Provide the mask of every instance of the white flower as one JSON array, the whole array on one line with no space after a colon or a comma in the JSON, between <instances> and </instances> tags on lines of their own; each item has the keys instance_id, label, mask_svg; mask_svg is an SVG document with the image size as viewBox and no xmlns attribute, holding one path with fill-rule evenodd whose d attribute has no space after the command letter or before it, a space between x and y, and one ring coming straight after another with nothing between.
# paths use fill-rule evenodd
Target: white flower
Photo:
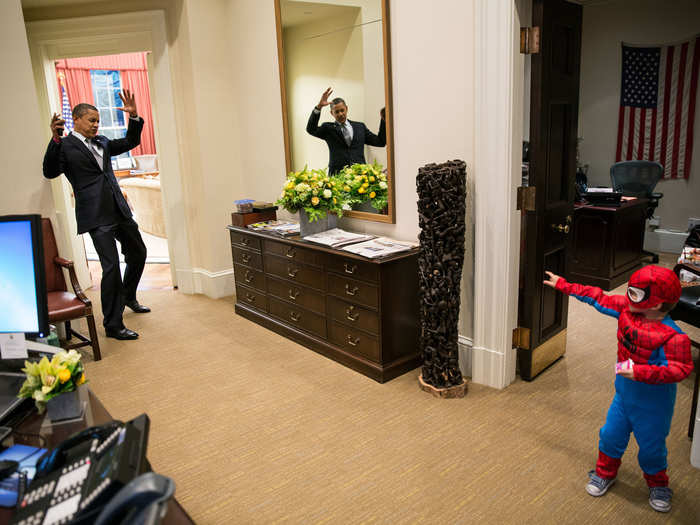
<instances>
[{"instance_id":1,"label":"white flower","mask_svg":"<svg viewBox=\"0 0 700 525\"><path fill-rule=\"evenodd\" d=\"M299 193L307 193L311 190L310 186L306 183L302 182L303 183L300 183L295 186L295 190Z\"/></svg>"},{"instance_id":2,"label":"white flower","mask_svg":"<svg viewBox=\"0 0 700 525\"><path fill-rule=\"evenodd\" d=\"M383 181L382 180L379 184L379 187L382 189L387 189L387 183Z\"/></svg>"},{"instance_id":3,"label":"white flower","mask_svg":"<svg viewBox=\"0 0 700 525\"><path fill-rule=\"evenodd\" d=\"M326 189L323 191L323 195L326 199L331 198L332 194L332 192L330 189Z\"/></svg>"}]
</instances>

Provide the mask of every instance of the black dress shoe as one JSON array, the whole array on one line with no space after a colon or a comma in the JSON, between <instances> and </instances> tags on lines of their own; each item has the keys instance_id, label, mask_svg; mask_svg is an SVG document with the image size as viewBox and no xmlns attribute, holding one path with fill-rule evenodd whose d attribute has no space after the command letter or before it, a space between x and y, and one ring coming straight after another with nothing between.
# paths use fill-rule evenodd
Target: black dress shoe
<instances>
[{"instance_id":1,"label":"black dress shoe","mask_svg":"<svg viewBox=\"0 0 700 525\"><path fill-rule=\"evenodd\" d=\"M147 313L151 311L152 310L148 307L142 305L136 300L132 300L134 301L128 301L124 304L127 306L133 311L136 313Z\"/></svg>"},{"instance_id":2,"label":"black dress shoe","mask_svg":"<svg viewBox=\"0 0 700 525\"><path fill-rule=\"evenodd\" d=\"M133 340L139 338L139 334L127 328L122 328L118 330L105 329L106 335L107 337L114 338L120 340Z\"/></svg>"}]
</instances>

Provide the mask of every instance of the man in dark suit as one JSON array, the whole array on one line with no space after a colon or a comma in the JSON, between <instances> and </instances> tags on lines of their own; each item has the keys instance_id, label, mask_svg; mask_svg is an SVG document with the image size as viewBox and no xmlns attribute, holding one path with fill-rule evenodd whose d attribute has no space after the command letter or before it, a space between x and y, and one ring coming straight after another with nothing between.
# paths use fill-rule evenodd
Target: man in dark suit
<instances>
[{"instance_id":1,"label":"man in dark suit","mask_svg":"<svg viewBox=\"0 0 700 525\"><path fill-rule=\"evenodd\" d=\"M344 100L340 98L335 98L329 103L328 99L333 90L329 87L323 94L318 105L313 110L309 118L306 129L309 134L326 141L329 149L329 174L335 174L344 167L356 163L365 163L364 150L365 144L373 146L382 147L386 146L386 132L383 108L380 113L381 118L378 135L371 133L363 122L351 121L347 119L347 106ZM336 122L328 122L318 125L322 107L331 105L331 113Z\"/></svg>"},{"instance_id":2,"label":"man in dark suit","mask_svg":"<svg viewBox=\"0 0 700 525\"><path fill-rule=\"evenodd\" d=\"M150 312L149 308L139 304L136 298L136 290L145 265L146 247L113 172L110 158L131 150L139 144L144 121L138 116L134 96L127 89L119 94L123 104L120 109L129 115L126 138L112 140L97 133L99 122L99 112L94 106L82 103L75 106L72 113L75 128L68 136L62 137L65 123L58 115L54 114L51 121L52 139L47 148L43 163L43 171L45 178L53 179L64 173L73 187L78 234L89 232L102 265L101 299L104 318L103 323L107 336L122 340L136 339L138 334L124 326L122 317L125 304L137 313ZM126 269L122 280L116 243L118 239L125 258Z\"/></svg>"}]
</instances>

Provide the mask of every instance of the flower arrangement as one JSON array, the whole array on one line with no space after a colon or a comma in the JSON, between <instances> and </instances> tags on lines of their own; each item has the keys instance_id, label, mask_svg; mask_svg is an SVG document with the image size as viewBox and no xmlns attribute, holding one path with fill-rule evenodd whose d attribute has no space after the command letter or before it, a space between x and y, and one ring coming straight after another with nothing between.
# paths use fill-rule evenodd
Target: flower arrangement
<instances>
[{"instance_id":1,"label":"flower arrangement","mask_svg":"<svg viewBox=\"0 0 700 525\"><path fill-rule=\"evenodd\" d=\"M304 209L310 222L325 218L329 212L342 216L343 198L337 178L329 176L325 170L310 170L305 166L303 170L296 172L292 172L288 175L281 195L275 204L280 205L287 210L293 213Z\"/></svg>"},{"instance_id":2,"label":"flower arrangement","mask_svg":"<svg viewBox=\"0 0 700 525\"><path fill-rule=\"evenodd\" d=\"M370 201L372 207L380 211L384 210L388 204L388 188L387 177L381 165L375 162L373 165L365 164L354 164L343 168L339 174L339 178L343 185L342 188L346 203L351 206L357 204Z\"/></svg>"},{"instance_id":3,"label":"flower arrangement","mask_svg":"<svg viewBox=\"0 0 700 525\"><path fill-rule=\"evenodd\" d=\"M26 373L26 378L17 397L24 398L33 398L40 414L44 412L47 401L63 393L73 391L86 382L83 365L81 361L81 355L74 350L57 352L50 361L44 356L38 363L25 360L25 367L21 370Z\"/></svg>"}]
</instances>

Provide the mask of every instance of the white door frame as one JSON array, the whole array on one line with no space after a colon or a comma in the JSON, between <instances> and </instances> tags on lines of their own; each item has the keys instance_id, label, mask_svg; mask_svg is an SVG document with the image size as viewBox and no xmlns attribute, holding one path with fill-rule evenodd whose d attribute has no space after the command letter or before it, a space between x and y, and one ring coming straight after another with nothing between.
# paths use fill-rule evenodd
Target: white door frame
<instances>
[{"instance_id":1,"label":"white door frame","mask_svg":"<svg viewBox=\"0 0 700 525\"><path fill-rule=\"evenodd\" d=\"M54 60L68 58L137 52L149 50L148 59L149 75L155 138L158 154L165 223L168 241L172 281L183 293L194 293L189 248L189 239L182 186L180 153L178 149L177 130L164 12L160 10L32 22L26 23L27 33L39 105L48 122L51 112L60 112L61 104L56 89ZM87 287L91 285L82 240L76 233L77 229L71 202L70 187L64 176L52 181L58 221L63 238L60 246L69 252L68 256L74 261L81 285Z\"/></svg>"},{"instance_id":2,"label":"white door frame","mask_svg":"<svg viewBox=\"0 0 700 525\"><path fill-rule=\"evenodd\" d=\"M521 155L523 107L523 77L524 61L519 52L519 21L515 3L521 0L477 0L475 7L475 158L474 167L475 185L474 208L475 233L474 296L474 331L471 366L473 382L503 389L515 380L516 352L512 345L512 330L517 326L520 243L520 213L516 208L517 187L521 185Z\"/></svg>"}]
</instances>

